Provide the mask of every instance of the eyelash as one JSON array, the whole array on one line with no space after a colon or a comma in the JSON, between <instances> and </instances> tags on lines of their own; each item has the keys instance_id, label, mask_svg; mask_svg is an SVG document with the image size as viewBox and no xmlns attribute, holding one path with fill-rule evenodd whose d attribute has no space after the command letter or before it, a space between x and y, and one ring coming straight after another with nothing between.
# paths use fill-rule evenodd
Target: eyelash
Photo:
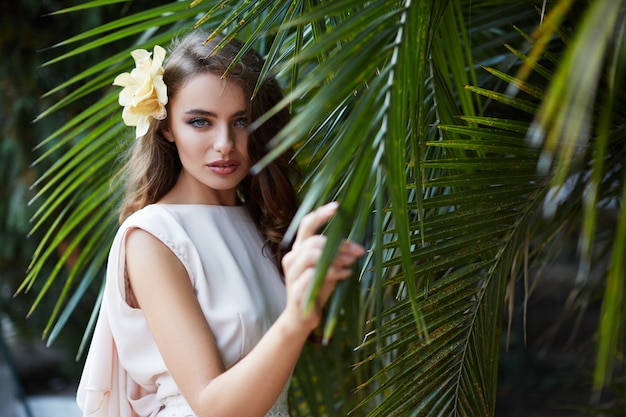
<instances>
[{"instance_id":1,"label":"eyelash","mask_svg":"<svg viewBox=\"0 0 626 417\"><path fill-rule=\"evenodd\" d=\"M240 125L246 127L248 126L248 119L243 117L236 120L235 121L235 125Z\"/></svg>"},{"instance_id":2,"label":"eyelash","mask_svg":"<svg viewBox=\"0 0 626 417\"><path fill-rule=\"evenodd\" d=\"M192 126L194 127L201 128L209 126L213 125L212 124L209 120L202 118L192 118L194 119L190 119L187 123ZM248 125L248 119L243 117L235 120L234 125L236 126L240 126L247 127Z\"/></svg>"},{"instance_id":3,"label":"eyelash","mask_svg":"<svg viewBox=\"0 0 626 417\"><path fill-rule=\"evenodd\" d=\"M188 124L194 127L202 128L210 125L210 123L208 120L201 118L193 118L188 121Z\"/></svg>"}]
</instances>

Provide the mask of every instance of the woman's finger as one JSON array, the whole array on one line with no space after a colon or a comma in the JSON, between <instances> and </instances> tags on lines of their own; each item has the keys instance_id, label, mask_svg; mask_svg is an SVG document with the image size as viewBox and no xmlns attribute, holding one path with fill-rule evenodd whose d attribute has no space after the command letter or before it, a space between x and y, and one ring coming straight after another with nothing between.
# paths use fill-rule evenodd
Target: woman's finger
<instances>
[{"instance_id":1,"label":"woman's finger","mask_svg":"<svg viewBox=\"0 0 626 417\"><path fill-rule=\"evenodd\" d=\"M294 247L298 245L309 237L317 233L318 229L324 224L330 220L336 212L338 208L338 202L331 202L309 213L303 217L300 223L294 244Z\"/></svg>"},{"instance_id":2,"label":"woman's finger","mask_svg":"<svg viewBox=\"0 0 626 417\"><path fill-rule=\"evenodd\" d=\"M343 258L350 259L353 261L365 254L365 248L361 245L357 243L349 241L343 241L340 245L337 251L336 258L343 259Z\"/></svg>"}]
</instances>

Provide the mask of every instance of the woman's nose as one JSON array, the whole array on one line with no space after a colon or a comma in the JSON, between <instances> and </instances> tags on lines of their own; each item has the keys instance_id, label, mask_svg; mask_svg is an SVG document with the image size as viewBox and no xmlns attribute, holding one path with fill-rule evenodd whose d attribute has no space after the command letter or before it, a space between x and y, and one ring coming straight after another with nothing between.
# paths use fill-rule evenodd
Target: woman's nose
<instances>
[{"instance_id":1,"label":"woman's nose","mask_svg":"<svg viewBox=\"0 0 626 417\"><path fill-rule=\"evenodd\" d=\"M215 150L223 155L227 155L231 153L234 147L234 142L231 130L227 127L223 127L219 132L216 138L215 137L214 148Z\"/></svg>"}]
</instances>

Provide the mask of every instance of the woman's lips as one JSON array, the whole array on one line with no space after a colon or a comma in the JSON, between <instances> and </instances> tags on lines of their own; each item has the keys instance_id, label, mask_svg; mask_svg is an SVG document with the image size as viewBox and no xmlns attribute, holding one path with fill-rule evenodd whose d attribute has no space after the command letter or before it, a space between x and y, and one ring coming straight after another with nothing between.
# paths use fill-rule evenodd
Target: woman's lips
<instances>
[{"instance_id":1,"label":"woman's lips","mask_svg":"<svg viewBox=\"0 0 626 417\"><path fill-rule=\"evenodd\" d=\"M221 175L227 175L231 174L236 171L240 164L240 162L233 160L221 160L217 161L213 161L207 165L210 170L215 173Z\"/></svg>"}]
</instances>

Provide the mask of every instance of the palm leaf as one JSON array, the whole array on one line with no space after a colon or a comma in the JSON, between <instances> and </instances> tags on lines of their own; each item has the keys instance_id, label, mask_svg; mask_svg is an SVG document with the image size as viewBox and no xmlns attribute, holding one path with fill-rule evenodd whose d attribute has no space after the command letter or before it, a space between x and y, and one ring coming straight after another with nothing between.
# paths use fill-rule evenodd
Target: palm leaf
<instances>
[{"instance_id":1,"label":"palm leaf","mask_svg":"<svg viewBox=\"0 0 626 417\"><path fill-rule=\"evenodd\" d=\"M624 17L625 2L604 0L591 3L576 35L567 51L535 119L529 138L535 143L544 146L539 168L546 171L554 164L555 175L552 184L553 189L562 190L567 180L583 170L572 164L577 161L591 161L590 177L585 185L586 195L584 199L584 225L580 240L581 254L581 263L577 280L582 285L586 283L592 263L597 209L607 197L599 191L610 172L616 169L623 169L623 161L607 161L607 148L612 141L618 153L623 155L624 147L617 144L620 133L614 128L623 124L624 116L616 96L624 88L623 78L626 56L624 49L626 39ZM617 232L614 242L612 258L607 283L611 290L606 289L600 328L598 361L594 377L595 388L600 389L610 377L617 353L623 346L624 330L619 328L626 310L626 287L616 282L618 274L623 277L622 261L617 258L622 257L626 238ZM593 152L584 146L585 142L594 142ZM623 223L623 204L619 217ZM599 120L595 121L597 112L601 112ZM607 83L605 88L600 87L602 81ZM625 186L624 181L620 179L621 188ZM556 201L550 201L550 205L558 205ZM559 6L568 4L562 0Z\"/></svg>"}]
</instances>

